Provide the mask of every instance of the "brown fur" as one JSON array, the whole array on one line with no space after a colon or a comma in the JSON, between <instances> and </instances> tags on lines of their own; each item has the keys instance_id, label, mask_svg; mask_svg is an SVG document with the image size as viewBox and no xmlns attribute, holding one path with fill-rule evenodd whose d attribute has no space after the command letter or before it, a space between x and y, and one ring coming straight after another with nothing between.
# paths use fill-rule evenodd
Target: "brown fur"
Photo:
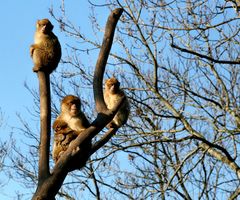
<instances>
[{"instance_id":1,"label":"brown fur","mask_svg":"<svg viewBox=\"0 0 240 200\"><path fill-rule=\"evenodd\" d=\"M50 74L52 71L56 69L61 58L61 46L57 38L52 31L53 27L52 23L47 19L41 19L43 20L38 20L36 24L36 30L34 38L34 43L30 48L30 54L33 60L34 64L33 71L36 72L40 71L44 71Z\"/></svg>"},{"instance_id":2,"label":"brown fur","mask_svg":"<svg viewBox=\"0 0 240 200\"><path fill-rule=\"evenodd\" d=\"M118 128L124 125L127 121L129 115L130 109L129 103L127 98L125 94L120 88L120 84L118 80L115 78L113 77L107 80L106 80L105 84L104 99L108 109L111 109L118 103L122 96L125 96L125 99L122 105L116 114L113 119L108 125L109 128L114 127L118 127Z\"/></svg>"},{"instance_id":3,"label":"brown fur","mask_svg":"<svg viewBox=\"0 0 240 200\"><path fill-rule=\"evenodd\" d=\"M66 151L68 147L75 138L84 130L89 127L89 123L83 112L81 110L81 103L79 98L75 96L71 95L67 95L69 96L64 97L61 104L61 112L60 114L54 122L53 124L54 134L53 157L53 158L56 163L61 156L65 151ZM89 153L87 152L91 147L91 141L90 141L85 144L83 148L86 148L86 153Z\"/></svg>"}]
</instances>

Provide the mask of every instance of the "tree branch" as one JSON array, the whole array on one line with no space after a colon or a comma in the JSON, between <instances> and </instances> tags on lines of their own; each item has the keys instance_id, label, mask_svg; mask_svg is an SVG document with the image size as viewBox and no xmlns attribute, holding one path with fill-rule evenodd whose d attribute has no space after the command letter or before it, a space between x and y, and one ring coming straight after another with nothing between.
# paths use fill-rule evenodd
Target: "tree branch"
<instances>
[{"instance_id":1,"label":"tree branch","mask_svg":"<svg viewBox=\"0 0 240 200\"><path fill-rule=\"evenodd\" d=\"M105 32L101 48L98 59L96 65L94 76L93 85L95 104L96 102L96 108L98 112L106 111L107 109L106 105L103 98L103 90L102 92L103 78L105 68L109 54L112 44L114 34L116 25L123 11L123 9L122 8L118 8L113 11L112 12L109 17L105 28Z\"/></svg>"},{"instance_id":2,"label":"tree branch","mask_svg":"<svg viewBox=\"0 0 240 200\"><path fill-rule=\"evenodd\" d=\"M42 182L50 175L49 170L49 150L50 146L51 120L51 115L50 94L50 85L49 74L46 73L42 71L38 72L39 85L40 105L40 121L41 119L40 126L40 141L39 162L39 180L38 184L41 185Z\"/></svg>"},{"instance_id":3,"label":"tree branch","mask_svg":"<svg viewBox=\"0 0 240 200\"><path fill-rule=\"evenodd\" d=\"M107 143L116 132L117 132L118 128L112 128L108 130L100 140L93 145L91 153L92 154L95 152Z\"/></svg>"},{"instance_id":4,"label":"tree branch","mask_svg":"<svg viewBox=\"0 0 240 200\"><path fill-rule=\"evenodd\" d=\"M202 58L206 59L212 62L220 64L240 64L240 60L236 61L234 61L220 60L207 56L208 55L204 55L194 51L180 47L174 44L173 39L173 37L170 33L171 41L172 41L170 45L173 48L180 50L182 52L188 53L199 57Z\"/></svg>"},{"instance_id":5,"label":"tree branch","mask_svg":"<svg viewBox=\"0 0 240 200\"><path fill-rule=\"evenodd\" d=\"M82 145L89 140L90 140L100 132L112 119L117 112L124 100L124 96L121 100L112 110L108 110L105 104L103 97L102 85L105 68L112 43L116 25L123 11L120 7L117 9L113 10L109 17L105 28L105 32L102 45L96 65L93 83L93 89L96 106L98 113L97 118L93 122L90 127L82 132L71 144L58 161L54 167L50 176L49 173L49 157L50 135L50 121L51 117L50 112L50 88L49 77L42 72L38 72L40 85L41 118L41 145L39 166L41 177L39 181L38 187L32 199L35 200L54 200L56 195L61 187L69 171L75 168L68 169L73 163L77 163L77 166L84 166L87 158L93 153L101 147L99 144L104 145L117 130L109 130L108 139L102 140L99 142L97 148L88 155L84 155L80 154L85 151L81 149ZM79 155L82 156L77 160L73 160Z\"/></svg>"},{"instance_id":6,"label":"tree branch","mask_svg":"<svg viewBox=\"0 0 240 200\"><path fill-rule=\"evenodd\" d=\"M240 188L237 188L231 195L228 200L236 200L237 198L240 194Z\"/></svg>"}]
</instances>

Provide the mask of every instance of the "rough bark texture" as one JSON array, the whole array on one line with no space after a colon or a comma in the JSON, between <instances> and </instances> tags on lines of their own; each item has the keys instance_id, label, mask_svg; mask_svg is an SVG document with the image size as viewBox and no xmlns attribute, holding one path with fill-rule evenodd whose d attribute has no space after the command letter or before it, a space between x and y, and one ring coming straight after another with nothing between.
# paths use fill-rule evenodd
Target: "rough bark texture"
<instances>
[{"instance_id":1,"label":"rough bark texture","mask_svg":"<svg viewBox=\"0 0 240 200\"><path fill-rule=\"evenodd\" d=\"M39 180L37 189L32 199L35 200L54 200L56 195L61 187L64 180L70 170L69 165L74 157L78 154L81 154L81 149L78 151L73 151L87 140L91 139L103 129L111 120L120 107L123 100L111 110L108 110L105 104L103 97L102 85L105 68L112 43L116 25L123 11L123 10L118 8L112 11L109 17L106 25L105 32L94 75L93 88L96 107L98 114L97 118L94 121L89 128L76 138L74 142L63 155L56 164L51 174L49 170L49 157L50 135L50 123L51 119L50 106L50 86L49 75L47 75L42 72L38 72L39 83L40 87L40 100L41 122L41 139L39 161ZM110 129L103 137L103 138L94 145L92 149L91 154L97 151L102 146L116 133L117 129ZM79 161L78 166L85 163L85 158Z\"/></svg>"},{"instance_id":2,"label":"rough bark texture","mask_svg":"<svg viewBox=\"0 0 240 200\"><path fill-rule=\"evenodd\" d=\"M50 147L51 119L51 115L50 94L50 83L49 74L46 73L42 71L38 72L39 85L40 105L40 122L41 120L40 127L40 144L39 165L39 175L38 180L39 178L38 184L41 185L44 180L49 177L49 151Z\"/></svg>"}]
</instances>

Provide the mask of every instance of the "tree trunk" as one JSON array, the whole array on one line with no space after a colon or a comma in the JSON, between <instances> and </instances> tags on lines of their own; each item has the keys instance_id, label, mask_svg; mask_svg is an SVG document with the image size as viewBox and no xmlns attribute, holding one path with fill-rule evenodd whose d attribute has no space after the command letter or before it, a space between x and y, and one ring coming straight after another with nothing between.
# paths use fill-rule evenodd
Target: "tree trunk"
<instances>
[{"instance_id":1,"label":"tree trunk","mask_svg":"<svg viewBox=\"0 0 240 200\"><path fill-rule=\"evenodd\" d=\"M103 97L102 85L103 81L103 76L109 53L111 48L116 25L123 11L123 10L119 8L112 11L109 17L106 25L105 32L94 75L93 88L96 106L98 113L98 115L89 128L85 130L82 134L78 136L72 144L57 162L53 169L51 175L49 171L49 159L50 137L50 124L51 120L50 105L50 86L49 75L47 75L43 72L38 72L40 95L41 130L40 154L39 157L39 176L37 189L32 199L35 200L54 200L56 195L61 187L69 171L70 171L69 166L76 154L81 154L81 150L74 154L74 150L87 140L91 139L103 129L112 119L120 107L124 99L117 105L112 110L108 110L105 104ZM91 154L98 150L103 145L113 136L117 129L110 129L102 139L94 145ZM83 156L81 160L78 161L78 165L85 164L86 158Z\"/></svg>"}]
</instances>

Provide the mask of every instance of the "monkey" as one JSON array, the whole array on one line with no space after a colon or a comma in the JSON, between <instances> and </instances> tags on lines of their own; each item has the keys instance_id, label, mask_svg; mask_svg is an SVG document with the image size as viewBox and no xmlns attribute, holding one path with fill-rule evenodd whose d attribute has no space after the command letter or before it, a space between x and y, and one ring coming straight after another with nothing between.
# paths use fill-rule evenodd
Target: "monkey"
<instances>
[{"instance_id":1,"label":"monkey","mask_svg":"<svg viewBox=\"0 0 240 200\"><path fill-rule=\"evenodd\" d=\"M55 129L53 149L53 154L52 152L54 162L56 163L61 156L67 149L72 141L78 136L78 133L75 131L69 128L67 123L62 122L61 124L61 122L57 125L56 125Z\"/></svg>"},{"instance_id":2,"label":"monkey","mask_svg":"<svg viewBox=\"0 0 240 200\"><path fill-rule=\"evenodd\" d=\"M41 20L37 20L36 25L36 31L34 37L34 42L35 43L30 46L30 56L32 57L34 65L33 70L33 72L43 71L49 74L56 69L61 58L61 46L57 37L52 31L54 26L51 23L48 19L43 19Z\"/></svg>"},{"instance_id":3,"label":"monkey","mask_svg":"<svg viewBox=\"0 0 240 200\"><path fill-rule=\"evenodd\" d=\"M108 128L112 128L116 127L119 128L125 124L127 122L130 111L130 106L127 98L123 90L121 89L120 88L120 82L114 77L110 78L105 81L104 100L106 104L108 109L112 109L119 101L121 97L125 96L125 99L122 105L116 114L113 119L107 126Z\"/></svg>"},{"instance_id":4,"label":"monkey","mask_svg":"<svg viewBox=\"0 0 240 200\"><path fill-rule=\"evenodd\" d=\"M56 119L53 124L54 136L54 140L52 154L54 162L56 163L61 156L67 149L73 140L83 131L90 126L90 124L88 120L84 114L81 110L81 103L80 99L76 96L72 95L67 95L62 99L61 106L61 112ZM81 155L85 157L87 162L89 151L90 153L91 145L91 141L87 141L86 143L81 146L82 150L81 153L87 154L85 155Z\"/></svg>"}]
</instances>

